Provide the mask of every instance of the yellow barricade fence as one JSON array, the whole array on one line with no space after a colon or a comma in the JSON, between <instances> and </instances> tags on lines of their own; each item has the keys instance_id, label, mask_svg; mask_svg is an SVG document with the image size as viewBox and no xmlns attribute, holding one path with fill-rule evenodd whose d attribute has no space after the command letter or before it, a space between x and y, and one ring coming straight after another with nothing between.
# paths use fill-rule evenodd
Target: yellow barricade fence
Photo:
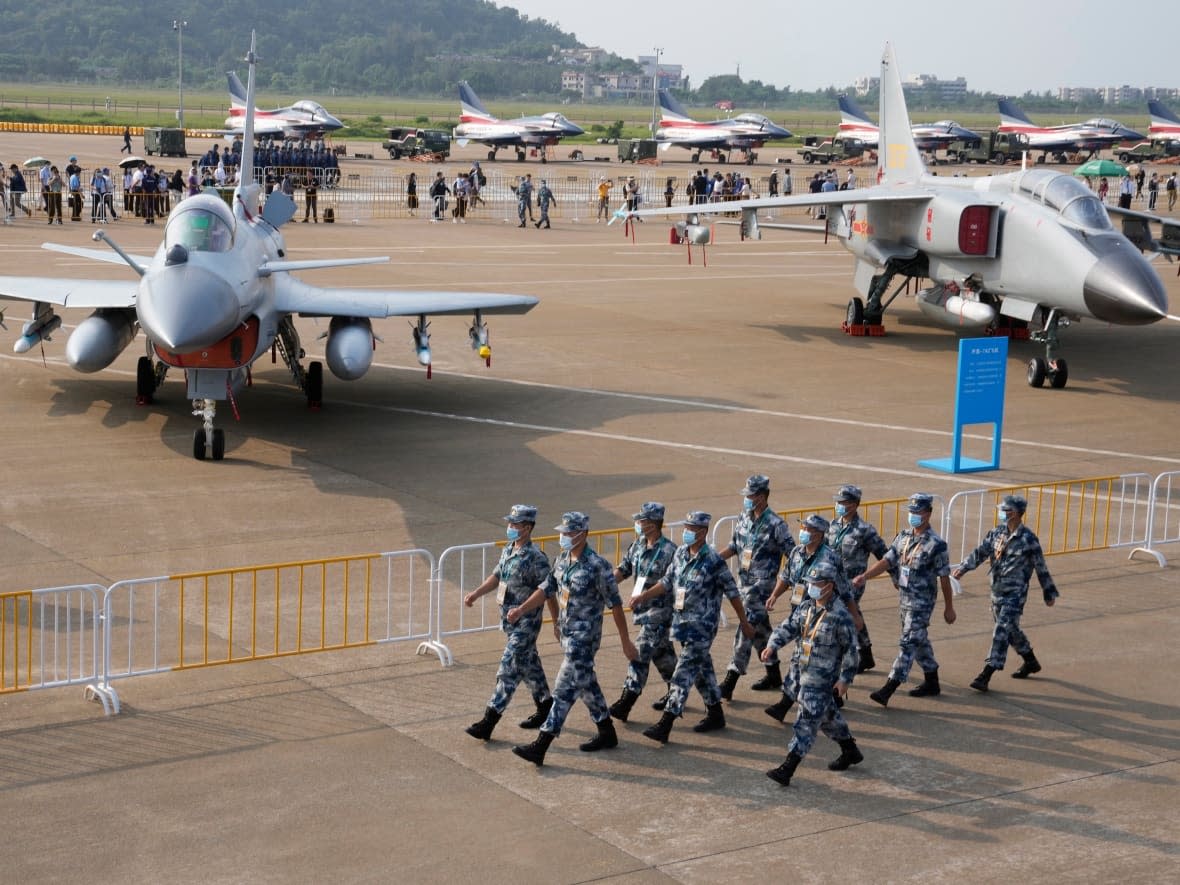
<instances>
[{"instance_id":1,"label":"yellow barricade fence","mask_svg":"<svg viewBox=\"0 0 1180 885\"><path fill-rule=\"evenodd\" d=\"M0 594L0 694L13 692L27 689L31 679L32 611L32 595L31 590Z\"/></svg>"}]
</instances>

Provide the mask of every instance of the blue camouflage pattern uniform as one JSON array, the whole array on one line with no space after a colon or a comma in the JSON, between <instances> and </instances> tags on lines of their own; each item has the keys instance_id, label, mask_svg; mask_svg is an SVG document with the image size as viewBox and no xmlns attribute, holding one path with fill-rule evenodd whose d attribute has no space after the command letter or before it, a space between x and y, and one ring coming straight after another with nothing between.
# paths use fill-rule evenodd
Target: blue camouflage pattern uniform
<instances>
[{"instance_id":1,"label":"blue camouflage pattern uniform","mask_svg":"<svg viewBox=\"0 0 1180 885\"><path fill-rule=\"evenodd\" d=\"M772 634L767 647L775 651L795 639L792 670L798 672L797 702L798 710L789 751L803 758L813 746L817 731L822 730L825 735L837 742L851 739L851 733L832 694L838 681L851 685L859 663L855 628L851 615L838 596L834 596L826 608L808 597Z\"/></svg>"},{"instance_id":2,"label":"blue camouflage pattern uniform","mask_svg":"<svg viewBox=\"0 0 1180 885\"><path fill-rule=\"evenodd\" d=\"M911 528L904 530L897 535L883 558L889 565L898 567L899 612L901 628L898 653L888 678L904 684L915 659L925 674L939 669L928 635L928 629L939 591L939 578L950 575L948 546L930 527L917 536Z\"/></svg>"},{"instance_id":3,"label":"blue camouflage pattern uniform","mask_svg":"<svg viewBox=\"0 0 1180 885\"><path fill-rule=\"evenodd\" d=\"M677 548L672 564L661 582L672 599L673 607L672 636L682 647L671 682L665 712L678 717L682 714L690 686L695 684L707 707L720 704L721 696L711 656L711 647L719 625L721 598L735 599L740 596L737 585L725 561L706 542L693 557L687 544ZM678 595L683 597L681 605L677 608Z\"/></svg>"},{"instance_id":4,"label":"blue camouflage pattern uniform","mask_svg":"<svg viewBox=\"0 0 1180 885\"><path fill-rule=\"evenodd\" d=\"M604 609L622 605L611 565L587 545L577 560L571 561L569 552L562 552L543 588L547 598L557 597L559 608L559 627L564 657L553 688L554 702L542 730L557 737L573 704L579 697L586 703L593 721L597 723L610 719L609 709L597 679L594 659L601 642Z\"/></svg>"},{"instance_id":5,"label":"blue camouflage pattern uniform","mask_svg":"<svg viewBox=\"0 0 1180 885\"><path fill-rule=\"evenodd\" d=\"M526 217L526 213L531 218L532 214L531 210L532 200L533 186L530 180L526 178L519 181L515 187L518 203L518 215L521 226L525 225Z\"/></svg>"},{"instance_id":6,"label":"blue camouflage pattern uniform","mask_svg":"<svg viewBox=\"0 0 1180 885\"><path fill-rule=\"evenodd\" d=\"M791 609L783 624L787 622L796 609L806 600L805 591L805 578L810 568L824 561L833 565L837 573L836 586L837 595L844 603L846 608L849 599L853 598L853 591L851 583L842 571L839 559L826 543L822 543L810 556L802 545L797 545L792 549L777 578L791 587L791 594L789 598ZM783 685L783 693L792 700L797 700L800 679L797 651L793 653Z\"/></svg>"},{"instance_id":7,"label":"blue camouflage pattern uniform","mask_svg":"<svg viewBox=\"0 0 1180 885\"><path fill-rule=\"evenodd\" d=\"M764 649L771 633L771 623L765 604L773 589L776 575L783 557L795 548L795 541L782 517L767 507L757 519L749 513L743 513L739 519L728 547L723 552L730 551L739 557L738 578L747 619L754 631L753 638L747 638L738 626L733 641L733 654L727 669L745 676L752 652Z\"/></svg>"},{"instance_id":8,"label":"blue camouflage pattern uniform","mask_svg":"<svg viewBox=\"0 0 1180 885\"><path fill-rule=\"evenodd\" d=\"M958 567L969 572L987 560L991 582L991 605L995 624L990 651L986 663L996 670L1003 670L1009 645L1024 657L1032 652L1031 644L1019 625L1027 597L1031 575L1035 570L1046 603L1060 596L1047 567L1039 539L1023 522L1012 532L1006 524L990 530L977 548L968 555Z\"/></svg>"},{"instance_id":9,"label":"blue camouflage pattern uniform","mask_svg":"<svg viewBox=\"0 0 1180 885\"><path fill-rule=\"evenodd\" d=\"M554 195L547 183L543 181L537 193L537 200L540 211L539 218L537 222L538 226L542 224L548 226L550 222L549 215L549 210L550 204L556 202Z\"/></svg>"},{"instance_id":10,"label":"blue camouflage pattern uniform","mask_svg":"<svg viewBox=\"0 0 1180 885\"><path fill-rule=\"evenodd\" d=\"M857 514L845 521L839 517L830 523L826 538L827 545L835 553L845 576L856 576L866 571L870 554L879 559L883 559L888 547L875 527L862 519ZM863 595L865 587L853 587L854 598L859 603Z\"/></svg>"},{"instance_id":11,"label":"blue camouflage pattern uniform","mask_svg":"<svg viewBox=\"0 0 1180 885\"><path fill-rule=\"evenodd\" d=\"M671 594L663 593L648 602L632 608L633 621L641 629L635 642L637 657L629 665L623 689L637 695L642 693L648 679L650 664L654 663L665 682L670 682L675 669L677 660L670 634L673 599ZM637 585L638 591L648 589L664 577L676 552L676 544L661 534L654 548L649 548L645 538L639 537L632 544L617 569L624 578L635 576L643 579Z\"/></svg>"},{"instance_id":12,"label":"blue camouflage pattern uniform","mask_svg":"<svg viewBox=\"0 0 1180 885\"><path fill-rule=\"evenodd\" d=\"M549 560L543 552L530 542L523 545L508 544L504 548L494 573L501 580L497 598L500 608L501 629L508 637L497 674L495 686L489 707L501 714L506 710L519 683L523 681L529 688L537 705L548 702L551 697L548 684L536 645L543 619L543 607L524 615L514 625L508 622L507 613L510 608L523 604L536 589L548 581L550 574Z\"/></svg>"}]
</instances>

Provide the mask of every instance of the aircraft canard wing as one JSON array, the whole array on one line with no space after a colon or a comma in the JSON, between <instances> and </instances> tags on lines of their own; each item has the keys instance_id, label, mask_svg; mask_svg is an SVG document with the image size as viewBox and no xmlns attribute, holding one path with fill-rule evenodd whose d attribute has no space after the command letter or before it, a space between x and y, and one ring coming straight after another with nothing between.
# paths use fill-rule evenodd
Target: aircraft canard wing
<instances>
[{"instance_id":1,"label":"aircraft canard wing","mask_svg":"<svg viewBox=\"0 0 1180 885\"><path fill-rule=\"evenodd\" d=\"M111 250L101 250L50 243L43 243L41 248L50 251L73 255L95 261L126 266L125 259ZM142 268L148 267L152 260L152 256L132 255L126 256L131 259Z\"/></svg>"},{"instance_id":2,"label":"aircraft canard wing","mask_svg":"<svg viewBox=\"0 0 1180 885\"><path fill-rule=\"evenodd\" d=\"M34 277L0 277L0 299L47 303L67 308L95 309L106 308L130 308L135 306L139 280L98 280Z\"/></svg>"},{"instance_id":3,"label":"aircraft canard wing","mask_svg":"<svg viewBox=\"0 0 1180 885\"><path fill-rule=\"evenodd\" d=\"M466 315L478 310L486 314L524 314L539 302L535 297L509 294L447 291L389 290L346 288L324 288L312 286L294 278L277 278L275 288L275 306L278 311L309 316L332 316L382 318L395 316L442 315Z\"/></svg>"}]
</instances>

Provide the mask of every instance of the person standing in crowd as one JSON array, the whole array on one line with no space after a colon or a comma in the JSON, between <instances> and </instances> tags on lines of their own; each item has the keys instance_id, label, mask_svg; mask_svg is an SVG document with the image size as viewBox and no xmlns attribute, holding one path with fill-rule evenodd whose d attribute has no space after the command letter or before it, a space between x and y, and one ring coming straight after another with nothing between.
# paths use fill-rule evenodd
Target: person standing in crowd
<instances>
[{"instance_id":1,"label":"person standing in crowd","mask_svg":"<svg viewBox=\"0 0 1180 885\"><path fill-rule=\"evenodd\" d=\"M504 518L508 543L503 549L497 566L479 586L464 596L464 605L471 608L481 596L496 590L502 630L508 636L496 678L495 687L482 719L467 728L466 733L477 739L487 741L511 701L518 685L523 681L531 692L537 710L519 724L521 728L538 729L548 716L553 700L536 645L542 624L542 610L540 606L510 622L508 618L509 611L520 606L549 580L550 565L546 556L530 539L537 519L537 507L518 503Z\"/></svg>"},{"instance_id":2,"label":"person standing in crowd","mask_svg":"<svg viewBox=\"0 0 1180 885\"><path fill-rule=\"evenodd\" d=\"M23 211L25 215L31 217L31 209L24 205L22 201L27 192L27 184L17 165L14 163L9 166L8 192L11 201L10 214L14 216L19 211Z\"/></svg>"},{"instance_id":3,"label":"person standing in crowd","mask_svg":"<svg viewBox=\"0 0 1180 885\"><path fill-rule=\"evenodd\" d=\"M650 590L653 596L659 593L671 594L673 611L672 636L682 646L661 719L643 732L644 737L666 744L676 719L682 715L690 687L696 686L706 704L706 717L692 729L700 733L724 728L726 723L711 656L711 647L718 628L722 596L729 599L739 622L739 628L747 639L752 639L756 632L748 621L736 583L726 563L706 542L711 515L701 511L691 511L685 518L681 546L677 549L667 573Z\"/></svg>"},{"instance_id":4,"label":"person standing in crowd","mask_svg":"<svg viewBox=\"0 0 1180 885\"><path fill-rule=\"evenodd\" d=\"M603 218L610 219L609 196L613 183L605 176L600 176L599 182L597 188L597 207L596 224L601 222Z\"/></svg>"},{"instance_id":5,"label":"person standing in crowd","mask_svg":"<svg viewBox=\"0 0 1180 885\"><path fill-rule=\"evenodd\" d=\"M772 171L768 179L767 193L769 198L774 198L778 196L779 190L779 180L777 171Z\"/></svg>"},{"instance_id":6,"label":"person standing in crowd","mask_svg":"<svg viewBox=\"0 0 1180 885\"><path fill-rule=\"evenodd\" d=\"M1009 645L1015 649L1025 661L1012 678L1024 679L1042 669L1020 624L1028 593L1031 575L1035 570L1046 606L1053 606L1059 594L1047 567L1039 539L1023 522L1027 506L1026 499L1018 495L1006 495L997 507L998 525L985 536L982 541L951 573L957 579L986 561L989 565L992 615L995 623L991 646L983 670L970 684L976 691L987 692L992 673L1004 669Z\"/></svg>"},{"instance_id":7,"label":"person standing in crowd","mask_svg":"<svg viewBox=\"0 0 1180 885\"><path fill-rule=\"evenodd\" d=\"M929 526L934 497L925 493L914 493L909 499L907 507L910 528L899 533L882 559L853 579L853 584L863 588L865 581L883 573L892 566L897 568L901 630L898 653L885 685L869 695L876 703L886 706L894 692L906 680L915 658L925 674L923 683L909 692L912 697L936 696L940 694L938 666L928 634L929 623L935 606L939 585L944 599L944 621L952 625L956 618L953 602L947 544Z\"/></svg>"},{"instance_id":8,"label":"person standing in crowd","mask_svg":"<svg viewBox=\"0 0 1180 885\"><path fill-rule=\"evenodd\" d=\"M43 164L38 170L38 176L40 184L42 208L48 213L49 211L49 194L50 190L49 185L50 180L57 168L48 164Z\"/></svg>"},{"instance_id":9,"label":"person standing in crowd","mask_svg":"<svg viewBox=\"0 0 1180 885\"><path fill-rule=\"evenodd\" d=\"M1173 212L1177 198L1178 181L1176 172L1172 172L1167 181L1165 186L1165 190L1167 194L1168 202L1168 211Z\"/></svg>"},{"instance_id":10,"label":"person standing in crowd","mask_svg":"<svg viewBox=\"0 0 1180 885\"><path fill-rule=\"evenodd\" d=\"M92 173L90 182L92 211L91 216L92 225L100 220L105 224L106 220L105 192L106 188L105 179L101 168L96 167Z\"/></svg>"},{"instance_id":11,"label":"person standing in crowd","mask_svg":"<svg viewBox=\"0 0 1180 885\"><path fill-rule=\"evenodd\" d=\"M481 202L486 203L480 196L480 191L486 182L486 178L480 166L479 161L474 161L468 176L469 204L469 209L474 210Z\"/></svg>"},{"instance_id":12,"label":"person standing in crowd","mask_svg":"<svg viewBox=\"0 0 1180 885\"><path fill-rule=\"evenodd\" d=\"M439 222L443 221L446 208L447 196L450 192L442 171L438 171L430 189L430 196L432 200L432 222Z\"/></svg>"},{"instance_id":13,"label":"person standing in crowd","mask_svg":"<svg viewBox=\"0 0 1180 885\"><path fill-rule=\"evenodd\" d=\"M666 206L666 208L670 208L675 196L674 177L667 177L664 195Z\"/></svg>"},{"instance_id":14,"label":"person standing in crowd","mask_svg":"<svg viewBox=\"0 0 1180 885\"><path fill-rule=\"evenodd\" d=\"M629 665L621 697L609 708L613 718L626 722L633 706L643 692L652 662L666 683L670 684L676 665L676 655L671 641L672 601L668 593L651 591L652 587L665 575L677 548L662 532L666 508L660 502L646 502L633 517L636 537L614 572L615 582L634 577L634 585L629 597L634 623L641 628L636 641L637 657ZM661 699L656 701L652 708L659 710L664 708L668 694L666 689Z\"/></svg>"},{"instance_id":15,"label":"person standing in crowd","mask_svg":"<svg viewBox=\"0 0 1180 885\"><path fill-rule=\"evenodd\" d=\"M766 475L757 474L749 476L741 493L743 497L742 510L729 544L716 552L724 562L740 554L738 576L742 603L746 618L754 633L748 637L740 627L734 634L733 653L720 688L721 698L730 701L739 678L746 673L752 651L760 652L765 648L771 629L766 603L774 587L775 579L782 558L794 548L794 541L787 526L779 515L768 507L769 479ZM778 661L767 665L765 676L750 686L755 691L771 691L780 689L783 681Z\"/></svg>"},{"instance_id":16,"label":"person standing in crowd","mask_svg":"<svg viewBox=\"0 0 1180 885\"><path fill-rule=\"evenodd\" d=\"M318 184L316 170L310 170L305 179L305 214L302 223L308 223L309 215L313 223L318 223Z\"/></svg>"},{"instance_id":17,"label":"person standing in crowd","mask_svg":"<svg viewBox=\"0 0 1180 885\"><path fill-rule=\"evenodd\" d=\"M583 512L571 511L563 514L562 523L554 529L559 532L562 551L544 587L536 591L522 604L506 612L510 624L539 608L546 599L556 598L559 612L555 627L561 641L564 657L554 685L552 707L534 742L512 748L516 755L541 767L551 742L558 736L574 702L580 697L587 706L597 730L597 737L578 745L582 752L592 752L617 747L618 740L610 713L595 672L595 657L601 643L604 608L609 608L621 641L624 655L630 662L636 659L637 651L628 634L626 619L611 565L587 545L589 519Z\"/></svg>"},{"instance_id":18,"label":"person standing in crowd","mask_svg":"<svg viewBox=\"0 0 1180 885\"><path fill-rule=\"evenodd\" d=\"M1123 176L1120 181L1118 203L1119 208L1130 209L1134 193L1134 183L1128 171Z\"/></svg>"},{"instance_id":19,"label":"person standing in crowd","mask_svg":"<svg viewBox=\"0 0 1180 885\"><path fill-rule=\"evenodd\" d=\"M1156 207L1156 203L1158 198L1159 184L1158 174L1153 171L1147 184L1148 194L1148 211L1154 211Z\"/></svg>"},{"instance_id":20,"label":"person standing in crowd","mask_svg":"<svg viewBox=\"0 0 1180 885\"><path fill-rule=\"evenodd\" d=\"M539 230L543 225L545 229L550 229L549 208L551 203L556 205L557 201L552 191L549 187L546 180L542 179L537 194L537 201L540 211L540 217L534 224Z\"/></svg>"},{"instance_id":21,"label":"person standing in crowd","mask_svg":"<svg viewBox=\"0 0 1180 885\"><path fill-rule=\"evenodd\" d=\"M834 497L836 518L831 522L827 532L827 543L840 562L843 574L847 576L859 575L866 571L870 554L880 561L888 548L875 527L859 517L858 511L862 495L861 489L854 485L842 485ZM870 636L862 613L862 625L858 631L859 672L865 672L875 667ZM853 592L858 609L866 587L853 585Z\"/></svg>"},{"instance_id":22,"label":"person standing in crowd","mask_svg":"<svg viewBox=\"0 0 1180 885\"><path fill-rule=\"evenodd\" d=\"M763 655L766 660L773 658L778 650L792 640L796 640L799 675L799 706L787 757L780 766L766 772L767 776L784 786L788 785L798 765L811 749L818 729L837 742L842 750L840 756L829 764L829 770L842 771L864 760L836 701L844 697L855 676L858 664L855 630L852 619L835 590L840 569L831 561L821 561L812 566L806 574L807 598L771 636Z\"/></svg>"},{"instance_id":23,"label":"person standing in crowd","mask_svg":"<svg viewBox=\"0 0 1180 885\"><path fill-rule=\"evenodd\" d=\"M518 227L522 228L526 227L526 212L530 221L532 217L532 203L533 187L530 174L526 174L524 178L518 181L513 187L517 200L517 209L519 222Z\"/></svg>"},{"instance_id":24,"label":"person standing in crowd","mask_svg":"<svg viewBox=\"0 0 1180 885\"><path fill-rule=\"evenodd\" d=\"M114 187L114 181L109 167L104 167L102 170L105 188L104 195L106 210L112 221L118 221L118 216L115 210L113 189Z\"/></svg>"},{"instance_id":25,"label":"person standing in crowd","mask_svg":"<svg viewBox=\"0 0 1180 885\"><path fill-rule=\"evenodd\" d=\"M410 172L406 180L406 206L409 217L415 217L418 208L417 183L417 177L415 172Z\"/></svg>"},{"instance_id":26,"label":"person standing in crowd","mask_svg":"<svg viewBox=\"0 0 1180 885\"><path fill-rule=\"evenodd\" d=\"M452 185L452 190L455 200L455 205L452 212L453 218L453 223L466 223L466 214L468 198L468 179L465 173L458 173Z\"/></svg>"},{"instance_id":27,"label":"person standing in crowd","mask_svg":"<svg viewBox=\"0 0 1180 885\"><path fill-rule=\"evenodd\" d=\"M638 207L641 200L639 186L636 180L635 176L629 176L624 188L625 205L627 211L635 211Z\"/></svg>"},{"instance_id":28,"label":"person standing in crowd","mask_svg":"<svg viewBox=\"0 0 1180 885\"><path fill-rule=\"evenodd\" d=\"M78 165L76 156L70 156L65 171L65 178L69 195L68 200L72 222L80 222L83 204L82 185L82 168Z\"/></svg>"},{"instance_id":29,"label":"person standing in crowd","mask_svg":"<svg viewBox=\"0 0 1180 885\"><path fill-rule=\"evenodd\" d=\"M56 215L57 224L62 224L62 195L64 188L64 183L58 167L51 165L45 193L48 217L48 224L52 224Z\"/></svg>"}]
</instances>

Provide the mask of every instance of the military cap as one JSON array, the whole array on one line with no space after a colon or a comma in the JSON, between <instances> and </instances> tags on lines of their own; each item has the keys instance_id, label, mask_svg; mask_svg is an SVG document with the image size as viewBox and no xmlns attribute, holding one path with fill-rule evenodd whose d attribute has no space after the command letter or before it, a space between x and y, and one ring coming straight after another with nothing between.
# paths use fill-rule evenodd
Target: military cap
<instances>
[{"instance_id":1,"label":"military cap","mask_svg":"<svg viewBox=\"0 0 1180 885\"><path fill-rule=\"evenodd\" d=\"M841 486L834 497L833 501L840 502L854 502L859 504L862 498L862 491L858 486L847 484Z\"/></svg>"},{"instance_id":2,"label":"military cap","mask_svg":"<svg viewBox=\"0 0 1180 885\"><path fill-rule=\"evenodd\" d=\"M692 527L707 528L711 521L711 514L701 511L689 511L684 520L684 525Z\"/></svg>"},{"instance_id":3,"label":"military cap","mask_svg":"<svg viewBox=\"0 0 1180 885\"><path fill-rule=\"evenodd\" d=\"M741 493L744 496L752 496L761 493L769 493L769 478L764 475L754 474L747 479L746 484Z\"/></svg>"},{"instance_id":4,"label":"military cap","mask_svg":"<svg viewBox=\"0 0 1180 885\"><path fill-rule=\"evenodd\" d=\"M1025 498L1019 495L1005 495L1000 504L1001 509L1014 511L1020 514L1025 514L1027 507L1027 502Z\"/></svg>"},{"instance_id":5,"label":"military cap","mask_svg":"<svg viewBox=\"0 0 1180 885\"><path fill-rule=\"evenodd\" d=\"M803 520L801 524L805 527L821 532L827 532L830 524L828 520L818 514L811 514Z\"/></svg>"},{"instance_id":6,"label":"military cap","mask_svg":"<svg viewBox=\"0 0 1180 885\"><path fill-rule=\"evenodd\" d=\"M933 498L929 493L916 493L911 495L908 501L908 511L912 513L918 513L932 510Z\"/></svg>"},{"instance_id":7,"label":"military cap","mask_svg":"<svg viewBox=\"0 0 1180 885\"><path fill-rule=\"evenodd\" d=\"M503 517L503 520L510 523L528 523L535 524L538 512L536 506L521 504L516 504L511 507L509 514Z\"/></svg>"},{"instance_id":8,"label":"military cap","mask_svg":"<svg viewBox=\"0 0 1180 885\"><path fill-rule=\"evenodd\" d=\"M561 524L555 527L555 530L563 534L575 534L583 531L587 531L589 527L589 518L586 514L576 511L563 513Z\"/></svg>"},{"instance_id":9,"label":"military cap","mask_svg":"<svg viewBox=\"0 0 1180 885\"><path fill-rule=\"evenodd\" d=\"M665 506L658 502L651 501L643 504L638 512L633 515L633 519L638 520L648 520L658 522L663 522L665 515Z\"/></svg>"},{"instance_id":10,"label":"military cap","mask_svg":"<svg viewBox=\"0 0 1180 885\"><path fill-rule=\"evenodd\" d=\"M806 574L806 578L813 583L834 582L837 578L837 569L834 563L825 560L816 563L810 568Z\"/></svg>"}]
</instances>

